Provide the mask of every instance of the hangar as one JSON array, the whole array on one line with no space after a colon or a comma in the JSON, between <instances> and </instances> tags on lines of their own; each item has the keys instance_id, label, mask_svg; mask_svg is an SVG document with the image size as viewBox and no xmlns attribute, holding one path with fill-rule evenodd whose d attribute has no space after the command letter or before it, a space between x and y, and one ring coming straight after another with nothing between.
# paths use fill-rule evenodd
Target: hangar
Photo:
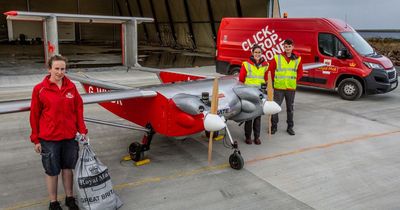
<instances>
[{"instance_id":1,"label":"hangar","mask_svg":"<svg viewBox=\"0 0 400 210\"><path fill-rule=\"evenodd\" d=\"M115 16L140 17L148 17L153 18L155 22L138 24L138 42L140 46L152 47L151 49L167 48L207 54L212 56L215 51L216 38L220 20L224 17L265 17L280 16L279 7L279 1L275 0L161 0L69 0L67 5L63 0L48 1L43 0L17 0L12 2L0 1L0 12L4 13L12 10L34 12L80 14ZM95 24L89 23L58 23L58 36L61 44L65 43L83 46L107 45L121 49L121 27L117 24ZM30 45L34 44L41 45L43 41L43 28L41 22L11 21L6 19L5 15L0 17L0 42L7 44ZM75 49L62 51L64 55L78 53ZM43 54L43 49L33 54Z\"/></svg>"}]
</instances>

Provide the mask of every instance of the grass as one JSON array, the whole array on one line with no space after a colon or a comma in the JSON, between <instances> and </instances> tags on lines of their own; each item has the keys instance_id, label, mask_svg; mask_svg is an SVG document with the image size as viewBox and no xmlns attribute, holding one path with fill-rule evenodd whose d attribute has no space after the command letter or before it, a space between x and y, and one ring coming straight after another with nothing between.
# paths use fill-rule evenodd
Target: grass
<instances>
[{"instance_id":1,"label":"grass","mask_svg":"<svg viewBox=\"0 0 400 210\"><path fill-rule=\"evenodd\" d=\"M398 39L392 39L384 38L386 39L378 38L373 38L367 40L372 47L380 54L384 55L390 59L394 64L396 66L400 66L400 40Z\"/></svg>"}]
</instances>

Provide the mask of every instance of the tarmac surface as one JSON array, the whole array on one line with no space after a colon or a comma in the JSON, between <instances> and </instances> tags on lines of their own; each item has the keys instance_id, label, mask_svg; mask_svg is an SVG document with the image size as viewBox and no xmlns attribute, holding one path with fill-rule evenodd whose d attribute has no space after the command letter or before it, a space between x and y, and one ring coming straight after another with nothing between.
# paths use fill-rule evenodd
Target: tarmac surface
<instances>
[{"instance_id":1,"label":"tarmac surface","mask_svg":"<svg viewBox=\"0 0 400 210\"><path fill-rule=\"evenodd\" d=\"M334 92L310 88L300 87L297 92L295 102L295 136L289 136L286 132L286 114L284 106L280 116L280 121L277 133L270 137L266 134L267 117L262 117L262 145L245 145L243 126L230 122L229 126L233 137L237 140L245 162L244 169L237 171L229 167L228 158L232 151L224 147L221 141L214 141L212 166L207 163L207 139L202 132L182 140L156 135L149 151L144 155L151 160L149 164L137 167L131 161L120 161L127 153L127 148L132 141L140 141L143 133L119 128L87 123L92 146L100 160L108 166L116 192L124 203L123 209L278 209L400 209L400 201L400 100L400 88L386 94L366 96L356 101L344 101ZM46 209L48 204L43 171L39 155L34 152L30 139L29 112L0 115L0 209ZM33 85L42 80L44 74L32 74L30 75L6 75L0 77L0 101L15 99L29 98ZM96 78L133 86L158 83L154 74L113 68L109 71L86 71L88 75ZM121 123L130 123L115 116L99 106L95 104L85 106L85 116ZM215 66L191 69L196 74L214 75ZM59 186L60 200L64 203L63 189L60 181Z\"/></svg>"}]
</instances>

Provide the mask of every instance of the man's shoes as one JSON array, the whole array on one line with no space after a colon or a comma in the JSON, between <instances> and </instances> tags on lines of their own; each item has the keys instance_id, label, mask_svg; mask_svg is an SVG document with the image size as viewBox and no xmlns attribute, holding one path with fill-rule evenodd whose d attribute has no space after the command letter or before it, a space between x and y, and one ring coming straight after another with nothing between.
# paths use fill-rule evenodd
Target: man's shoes
<instances>
[{"instance_id":1,"label":"man's shoes","mask_svg":"<svg viewBox=\"0 0 400 210\"><path fill-rule=\"evenodd\" d=\"M287 131L289 135L295 135L295 130L294 132L293 128L288 128Z\"/></svg>"},{"instance_id":2,"label":"man's shoes","mask_svg":"<svg viewBox=\"0 0 400 210\"><path fill-rule=\"evenodd\" d=\"M272 135L276 133L277 132L277 128L273 128L275 127L271 128L271 133Z\"/></svg>"},{"instance_id":3,"label":"man's shoes","mask_svg":"<svg viewBox=\"0 0 400 210\"><path fill-rule=\"evenodd\" d=\"M246 138L245 143L248 144L252 144L252 140L250 138Z\"/></svg>"},{"instance_id":4,"label":"man's shoes","mask_svg":"<svg viewBox=\"0 0 400 210\"><path fill-rule=\"evenodd\" d=\"M76 201L74 197L66 197L65 200L65 204L69 209L70 210L79 210L79 208L76 204Z\"/></svg>"},{"instance_id":5,"label":"man's shoes","mask_svg":"<svg viewBox=\"0 0 400 210\"><path fill-rule=\"evenodd\" d=\"M261 142L259 138L255 138L254 141L254 142L256 145L260 145L261 143Z\"/></svg>"},{"instance_id":6,"label":"man's shoes","mask_svg":"<svg viewBox=\"0 0 400 210\"><path fill-rule=\"evenodd\" d=\"M54 202L50 202L49 206L49 210L62 210L62 209L59 202L57 201L52 201Z\"/></svg>"}]
</instances>

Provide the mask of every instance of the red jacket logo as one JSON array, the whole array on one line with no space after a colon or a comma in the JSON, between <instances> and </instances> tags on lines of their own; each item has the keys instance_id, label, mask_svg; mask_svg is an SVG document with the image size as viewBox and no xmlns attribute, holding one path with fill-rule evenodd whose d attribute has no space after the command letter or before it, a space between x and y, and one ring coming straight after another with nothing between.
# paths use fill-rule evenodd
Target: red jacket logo
<instances>
[{"instance_id":1,"label":"red jacket logo","mask_svg":"<svg viewBox=\"0 0 400 210\"><path fill-rule=\"evenodd\" d=\"M66 94L66 98L72 99L73 97L74 99L74 95L69 92Z\"/></svg>"}]
</instances>

